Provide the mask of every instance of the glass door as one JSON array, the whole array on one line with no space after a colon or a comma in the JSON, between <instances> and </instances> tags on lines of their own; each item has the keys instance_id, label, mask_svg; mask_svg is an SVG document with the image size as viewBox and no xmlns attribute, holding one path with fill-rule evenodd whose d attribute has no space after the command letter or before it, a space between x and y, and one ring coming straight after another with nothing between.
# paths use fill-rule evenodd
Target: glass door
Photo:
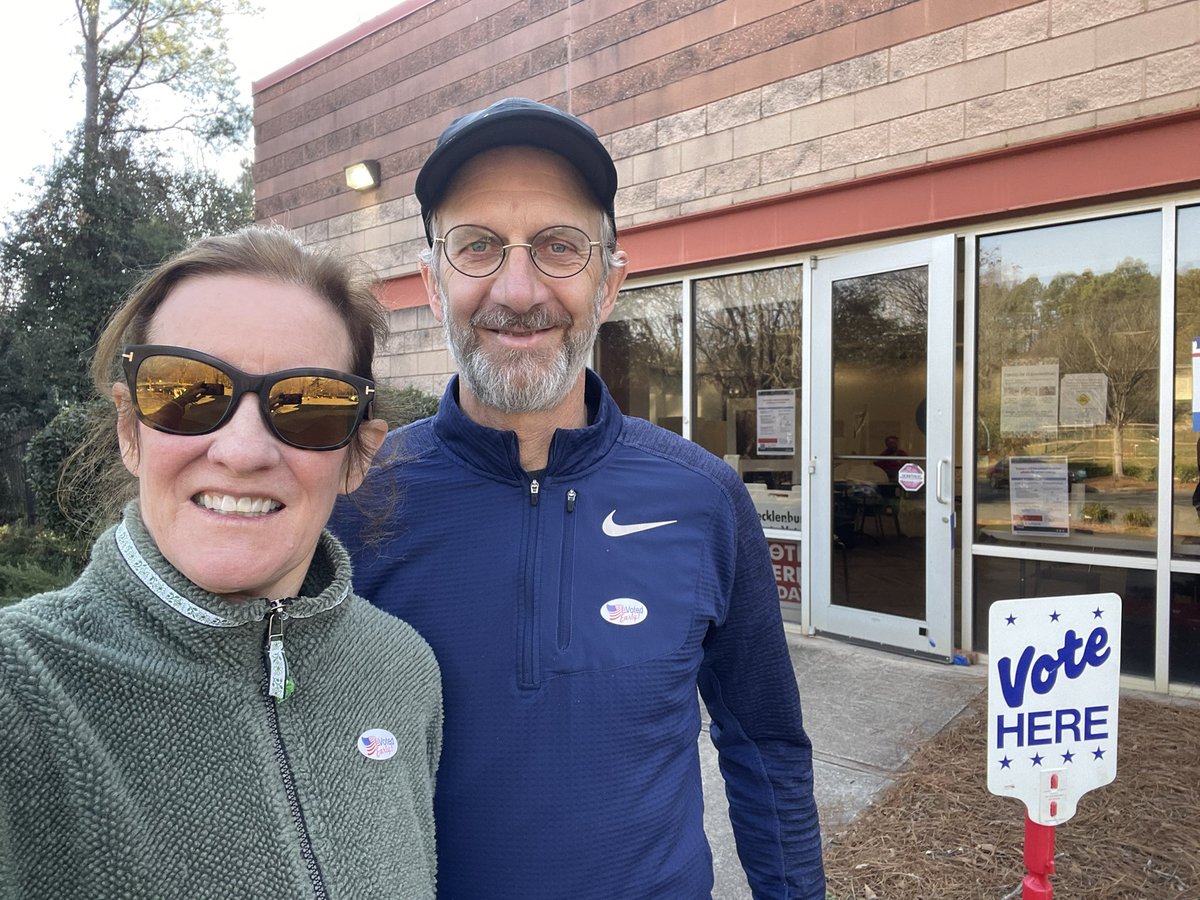
<instances>
[{"instance_id":1,"label":"glass door","mask_svg":"<svg viewBox=\"0 0 1200 900\"><path fill-rule=\"evenodd\" d=\"M814 360L809 471L811 482L811 589L813 625L816 630L944 659L952 658L953 543L956 485L953 447L955 384L955 248L953 235L820 260L812 274L814 344L828 349L828 362Z\"/></svg>"}]
</instances>

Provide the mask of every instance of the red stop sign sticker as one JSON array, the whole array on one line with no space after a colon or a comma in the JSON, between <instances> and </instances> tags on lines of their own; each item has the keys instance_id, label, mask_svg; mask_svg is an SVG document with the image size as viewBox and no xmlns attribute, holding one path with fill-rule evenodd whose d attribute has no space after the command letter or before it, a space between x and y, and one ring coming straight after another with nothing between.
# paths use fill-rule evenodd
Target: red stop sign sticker
<instances>
[{"instance_id":1,"label":"red stop sign sticker","mask_svg":"<svg viewBox=\"0 0 1200 900\"><path fill-rule=\"evenodd\" d=\"M925 472L918 464L910 462L902 466L897 473L897 481L906 491L913 492L921 489L925 483Z\"/></svg>"}]
</instances>

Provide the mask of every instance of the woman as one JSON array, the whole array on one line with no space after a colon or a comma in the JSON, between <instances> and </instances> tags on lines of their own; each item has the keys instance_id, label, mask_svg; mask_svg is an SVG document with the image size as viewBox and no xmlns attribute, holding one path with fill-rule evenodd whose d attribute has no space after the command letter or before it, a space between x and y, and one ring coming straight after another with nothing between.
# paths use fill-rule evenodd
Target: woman
<instances>
[{"instance_id":1,"label":"woman","mask_svg":"<svg viewBox=\"0 0 1200 900\"><path fill-rule=\"evenodd\" d=\"M120 523L98 538L88 567L71 587L26 600L0 613L0 897L426 897L435 894L432 794L441 741L441 696L437 665L427 645L411 628L351 594L348 558L324 527L337 496L358 487L387 427L369 416L373 351L383 317L370 291L337 257L303 248L281 230L250 229L232 236L204 240L154 270L117 313L100 340L93 371L98 388L113 399L121 460L138 485Z\"/></svg>"}]
</instances>

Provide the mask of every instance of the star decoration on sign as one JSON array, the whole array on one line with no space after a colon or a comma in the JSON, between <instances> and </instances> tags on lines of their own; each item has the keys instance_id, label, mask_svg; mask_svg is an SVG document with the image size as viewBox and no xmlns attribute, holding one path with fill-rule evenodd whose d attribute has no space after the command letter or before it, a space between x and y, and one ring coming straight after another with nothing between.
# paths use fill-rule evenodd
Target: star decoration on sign
<instances>
[{"instance_id":1,"label":"star decoration on sign","mask_svg":"<svg viewBox=\"0 0 1200 900\"><path fill-rule=\"evenodd\" d=\"M1098 619L1102 618L1103 614L1101 608L1096 608L1098 609L1093 610L1093 614L1094 618Z\"/></svg>"},{"instance_id":2,"label":"star decoration on sign","mask_svg":"<svg viewBox=\"0 0 1200 900\"><path fill-rule=\"evenodd\" d=\"M1031 759L1033 766L1040 766L1044 758L1039 754L1035 754Z\"/></svg>"},{"instance_id":3,"label":"star decoration on sign","mask_svg":"<svg viewBox=\"0 0 1200 900\"><path fill-rule=\"evenodd\" d=\"M1060 619L1060 614L1056 611L1050 614L1050 619L1052 622L1056 622Z\"/></svg>"},{"instance_id":4,"label":"star decoration on sign","mask_svg":"<svg viewBox=\"0 0 1200 900\"><path fill-rule=\"evenodd\" d=\"M1000 764L1002 769L1007 769L1010 767L1012 760L1006 756L1000 760Z\"/></svg>"},{"instance_id":5,"label":"star decoration on sign","mask_svg":"<svg viewBox=\"0 0 1200 900\"><path fill-rule=\"evenodd\" d=\"M1073 761L1074 755L1070 750L1062 754L1062 758L1064 763L1069 763Z\"/></svg>"},{"instance_id":6,"label":"star decoration on sign","mask_svg":"<svg viewBox=\"0 0 1200 900\"><path fill-rule=\"evenodd\" d=\"M1094 759L1099 760L1103 758L1105 752L1102 748L1097 747L1093 752Z\"/></svg>"},{"instance_id":7,"label":"star decoration on sign","mask_svg":"<svg viewBox=\"0 0 1200 900\"><path fill-rule=\"evenodd\" d=\"M1009 625L1014 625L1016 622L1016 617L1011 614L1006 618L1006 623Z\"/></svg>"}]
</instances>

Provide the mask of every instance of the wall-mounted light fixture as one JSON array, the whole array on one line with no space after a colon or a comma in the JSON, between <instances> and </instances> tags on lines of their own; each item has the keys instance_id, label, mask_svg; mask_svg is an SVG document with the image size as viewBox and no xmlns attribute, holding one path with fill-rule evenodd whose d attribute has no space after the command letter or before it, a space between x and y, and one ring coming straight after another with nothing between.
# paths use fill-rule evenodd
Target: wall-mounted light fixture
<instances>
[{"instance_id":1,"label":"wall-mounted light fixture","mask_svg":"<svg viewBox=\"0 0 1200 900\"><path fill-rule=\"evenodd\" d=\"M381 178L380 171L380 163L376 160L364 160L346 167L344 171L347 186L358 191L364 191L376 188L380 183Z\"/></svg>"}]
</instances>

